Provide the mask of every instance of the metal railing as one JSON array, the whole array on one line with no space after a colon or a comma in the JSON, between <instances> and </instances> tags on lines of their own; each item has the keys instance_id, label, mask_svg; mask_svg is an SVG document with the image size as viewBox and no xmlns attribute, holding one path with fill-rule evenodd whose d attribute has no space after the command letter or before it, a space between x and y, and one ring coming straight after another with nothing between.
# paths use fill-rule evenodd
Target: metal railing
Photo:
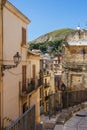
<instances>
[{"instance_id":1,"label":"metal railing","mask_svg":"<svg viewBox=\"0 0 87 130\"><path fill-rule=\"evenodd\" d=\"M44 84L44 88L46 88L50 87L50 83L44 83L43 86Z\"/></svg>"},{"instance_id":2,"label":"metal railing","mask_svg":"<svg viewBox=\"0 0 87 130\"><path fill-rule=\"evenodd\" d=\"M80 90L78 91L66 91L62 93L62 96L63 108L68 108L68 107L76 105L81 103L87 100L87 90Z\"/></svg>"},{"instance_id":3,"label":"metal railing","mask_svg":"<svg viewBox=\"0 0 87 130\"><path fill-rule=\"evenodd\" d=\"M50 71L44 70L43 72L43 76L51 76L51 75Z\"/></svg>"},{"instance_id":4,"label":"metal railing","mask_svg":"<svg viewBox=\"0 0 87 130\"><path fill-rule=\"evenodd\" d=\"M29 109L22 115L9 126L5 129L7 130L35 130L36 125L35 122L35 105L33 106Z\"/></svg>"},{"instance_id":5,"label":"metal railing","mask_svg":"<svg viewBox=\"0 0 87 130\"><path fill-rule=\"evenodd\" d=\"M19 82L19 87L20 95L22 96L23 94L23 96L28 94L29 93L30 93L39 87L43 84L43 80L40 78L41 79L33 78L29 81L31 82L27 82L25 83Z\"/></svg>"},{"instance_id":6,"label":"metal railing","mask_svg":"<svg viewBox=\"0 0 87 130\"><path fill-rule=\"evenodd\" d=\"M54 94L49 95L48 99L47 97L49 109L49 116L56 114L56 112L60 111L64 108L72 107L72 106L80 104L83 102L87 101L87 90L82 90L78 91L64 91L58 92Z\"/></svg>"}]
</instances>

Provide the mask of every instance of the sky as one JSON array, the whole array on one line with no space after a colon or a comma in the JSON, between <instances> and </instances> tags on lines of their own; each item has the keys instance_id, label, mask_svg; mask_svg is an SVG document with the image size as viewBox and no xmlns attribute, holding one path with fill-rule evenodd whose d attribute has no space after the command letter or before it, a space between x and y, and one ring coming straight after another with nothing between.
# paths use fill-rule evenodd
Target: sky
<instances>
[{"instance_id":1,"label":"sky","mask_svg":"<svg viewBox=\"0 0 87 130\"><path fill-rule=\"evenodd\" d=\"M53 31L56 30L64 28L71 28L76 29L77 26L79 26L83 29L87 29L87 0L9 0L9 2L10 2L26 16L28 17L31 22L28 26L28 41L30 41L34 40L40 36L44 35L45 34Z\"/></svg>"}]
</instances>

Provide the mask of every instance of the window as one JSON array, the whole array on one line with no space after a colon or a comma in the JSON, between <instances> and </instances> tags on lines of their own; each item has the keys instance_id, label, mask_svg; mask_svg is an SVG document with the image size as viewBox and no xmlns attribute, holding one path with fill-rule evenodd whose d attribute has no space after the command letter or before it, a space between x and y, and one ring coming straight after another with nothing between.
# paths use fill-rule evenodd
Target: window
<instances>
[{"instance_id":1,"label":"window","mask_svg":"<svg viewBox=\"0 0 87 130\"><path fill-rule=\"evenodd\" d=\"M47 96L47 91L45 91L45 96Z\"/></svg>"},{"instance_id":2,"label":"window","mask_svg":"<svg viewBox=\"0 0 87 130\"><path fill-rule=\"evenodd\" d=\"M36 66L34 65L32 65L32 77L35 78L36 76Z\"/></svg>"},{"instance_id":3,"label":"window","mask_svg":"<svg viewBox=\"0 0 87 130\"><path fill-rule=\"evenodd\" d=\"M26 45L26 30L23 26L22 29L22 45Z\"/></svg>"},{"instance_id":4,"label":"window","mask_svg":"<svg viewBox=\"0 0 87 130\"><path fill-rule=\"evenodd\" d=\"M40 91L40 99L42 96L42 89L41 87L39 93Z\"/></svg>"},{"instance_id":5,"label":"window","mask_svg":"<svg viewBox=\"0 0 87 130\"><path fill-rule=\"evenodd\" d=\"M47 84L47 79L45 79L45 84Z\"/></svg>"},{"instance_id":6,"label":"window","mask_svg":"<svg viewBox=\"0 0 87 130\"><path fill-rule=\"evenodd\" d=\"M42 106L42 100L40 100L40 106Z\"/></svg>"},{"instance_id":7,"label":"window","mask_svg":"<svg viewBox=\"0 0 87 130\"><path fill-rule=\"evenodd\" d=\"M27 109L28 111L28 107L26 102L24 105L23 103L23 112L24 114Z\"/></svg>"},{"instance_id":8,"label":"window","mask_svg":"<svg viewBox=\"0 0 87 130\"><path fill-rule=\"evenodd\" d=\"M26 65L23 65L22 68L22 91L26 91Z\"/></svg>"}]
</instances>

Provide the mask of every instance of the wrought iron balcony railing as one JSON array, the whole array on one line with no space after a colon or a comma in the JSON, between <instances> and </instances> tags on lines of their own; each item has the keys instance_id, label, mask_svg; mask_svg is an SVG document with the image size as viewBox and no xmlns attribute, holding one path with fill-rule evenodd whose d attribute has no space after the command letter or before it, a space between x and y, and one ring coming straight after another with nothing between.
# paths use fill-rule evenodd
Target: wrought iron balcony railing
<instances>
[{"instance_id":1,"label":"wrought iron balcony railing","mask_svg":"<svg viewBox=\"0 0 87 130\"><path fill-rule=\"evenodd\" d=\"M43 84L43 78L42 77L38 79L38 86L44 85Z\"/></svg>"},{"instance_id":2,"label":"wrought iron balcony railing","mask_svg":"<svg viewBox=\"0 0 87 130\"><path fill-rule=\"evenodd\" d=\"M28 94L35 90L35 84L27 83L29 82L25 83L19 82L19 87L20 95L23 96L27 96L27 94Z\"/></svg>"},{"instance_id":3,"label":"wrought iron balcony railing","mask_svg":"<svg viewBox=\"0 0 87 130\"><path fill-rule=\"evenodd\" d=\"M49 98L49 96L45 96L45 100L46 102Z\"/></svg>"},{"instance_id":4,"label":"wrought iron balcony railing","mask_svg":"<svg viewBox=\"0 0 87 130\"><path fill-rule=\"evenodd\" d=\"M46 88L50 87L50 83L44 83L44 88Z\"/></svg>"},{"instance_id":5,"label":"wrought iron balcony railing","mask_svg":"<svg viewBox=\"0 0 87 130\"><path fill-rule=\"evenodd\" d=\"M43 76L50 76L52 74L50 72L46 70L47 71L43 71Z\"/></svg>"},{"instance_id":6,"label":"wrought iron balcony railing","mask_svg":"<svg viewBox=\"0 0 87 130\"><path fill-rule=\"evenodd\" d=\"M25 83L19 82L19 88L20 94L21 96L25 96L33 91L39 87L43 84L43 80L41 79L39 79L35 78L37 79L34 78L29 81L31 82L27 82Z\"/></svg>"}]
</instances>

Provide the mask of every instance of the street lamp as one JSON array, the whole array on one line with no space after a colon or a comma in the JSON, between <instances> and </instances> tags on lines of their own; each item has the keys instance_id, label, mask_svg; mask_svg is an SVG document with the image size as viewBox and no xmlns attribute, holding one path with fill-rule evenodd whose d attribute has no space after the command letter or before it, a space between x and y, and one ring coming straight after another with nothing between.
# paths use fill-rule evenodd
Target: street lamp
<instances>
[{"instance_id":1,"label":"street lamp","mask_svg":"<svg viewBox=\"0 0 87 130\"><path fill-rule=\"evenodd\" d=\"M14 62L16 65L16 66L20 63L21 59L21 55L20 57L19 52L17 52L13 57Z\"/></svg>"},{"instance_id":2,"label":"street lamp","mask_svg":"<svg viewBox=\"0 0 87 130\"><path fill-rule=\"evenodd\" d=\"M17 67L21 60L21 55L20 57L19 52L18 52L13 56L14 64L16 65L6 65L2 64L1 67L2 74L3 76L3 71L6 71L4 70L9 69Z\"/></svg>"}]
</instances>

